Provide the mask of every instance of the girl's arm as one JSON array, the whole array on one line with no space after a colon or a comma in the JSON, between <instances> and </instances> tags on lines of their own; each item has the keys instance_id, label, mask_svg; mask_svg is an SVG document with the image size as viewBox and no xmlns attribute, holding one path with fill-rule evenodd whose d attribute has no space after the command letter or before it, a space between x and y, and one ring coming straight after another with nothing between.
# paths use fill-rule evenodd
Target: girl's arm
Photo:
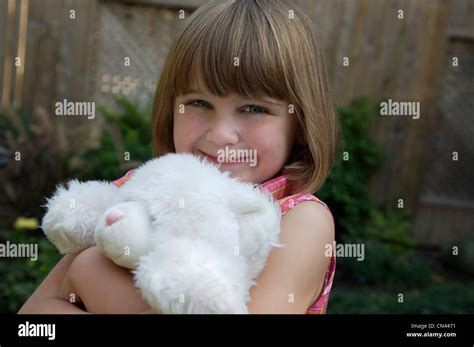
<instances>
[{"instance_id":1,"label":"girl's arm","mask_svg":"<svg viewBox=\"0 0 474 347\"><path fill-rule=\"evenodd\" d=\"M321 204L309 201L301 203L293 207L282 219L280 237L280 242L287 246L283 248L276 248L272 250L264 268L256 280L257 285L253 286L250 291L250 301L248 305L249 313L268 314L304 314L309 306L319 297L322 289L326 271L330 262L330 257L326 255L326 245L332 245L334 240L334 222L330 211Z\"/></svg>"},{"instance_id":2,"label":"girl's arm","mask_svg":"<svg viewBox=\"0 0 474 347\"><path fill-rule=\"evenodd\" d=\"M59 289L71 264L77 255L78 254L68 254L63 257L24 304L17 313L22 314L36 314L51 313L64 314L71 313L76 314L87 313L74 305L59 298Z\"/></svg>"},{"instance_id":3,"label":"girl's arm","mask_svg":"<svg viewBox=\"0 0 474 347\"><path fill-rule=\"evenodd\" d=\"M109 259L96 247L91 247L82 252L75 258L70 266L63 283L59 291L59 296L64 300L69 300L73 299L76 302L82 302L89 313L101 313L105 314L124 313L144 313L151 309L149 306L142 298L139 289L135 287L132 273L128 269L118 266Z\"/></svg>"}]
</instances>

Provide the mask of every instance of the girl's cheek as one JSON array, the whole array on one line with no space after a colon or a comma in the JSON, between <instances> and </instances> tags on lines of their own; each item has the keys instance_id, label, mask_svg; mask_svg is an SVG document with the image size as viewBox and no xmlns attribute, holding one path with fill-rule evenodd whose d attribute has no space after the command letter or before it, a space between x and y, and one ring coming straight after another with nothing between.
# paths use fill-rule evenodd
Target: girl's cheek
<instances>
[{"instance_id":1,"label":"girl's cheek","mask_svg":"<svg viewBox=\"0 0 474 347\"><path fill-rule=\"evenodd\" d=\"M204 118L200 115L187 113L185 114L179 114L175 116L174 123L174 132L175 142L180 148L179 143L187 147L186 150L190 150L194 142L201 137L203 133L205 133L206 126L206 122Z\"/></svg>"},{"instance_id":2,"label":"girl's cheek","mask_svg":"<svg viewBox=\"0 0 474 347\"><path fill-rule=\"evenodd\" d=\"M267 126L263 125L259 127L253 126L255 127L247 127L245 132L247 141L246 141L249 146L253 148L260 149L263 151L271 150L275 143L279 141L279 136L278 135L281 130L276 128L272 126Z\"/></svg>"},{"instance_id":3,"label":"girl's cheek","mask_svg":"<svg viewBox=\"0 0 474 347\"><path fill-rule=\"evenodd\" d=\"M292 141L291 135L287 134L287 131L284 127L272 124L267 127L263 127L257 131L252 131L252 137L248 139L248 144L253 148L257 149L257 154L262 162L269 162L280 163L288 154Z\"/></svg>"}]
</instances>

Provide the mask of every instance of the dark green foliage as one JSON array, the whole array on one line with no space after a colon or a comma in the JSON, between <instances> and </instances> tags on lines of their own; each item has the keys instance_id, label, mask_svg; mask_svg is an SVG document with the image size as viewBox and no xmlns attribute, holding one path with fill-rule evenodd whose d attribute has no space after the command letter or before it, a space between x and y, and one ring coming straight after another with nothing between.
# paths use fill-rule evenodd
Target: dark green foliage
<instances>
[{"instance_id":1,"label":"dark green foliage","mask_svg":"<svg viewBox=\"0 0 474 347\"><path fill-rule=\"evenodd\" d=\"M38 218L43 212L41 205L45 202L44 198L52 192L56 184L68 176L67 149L60 149L55 142L54 130L48 117L43 113L39 112L35 117L22 111L0 114L0 146L2 150L2 167L0 167L0 228L10 228L17 216L34 217Z\"/></svg>"},{"instance_id":2,"label":"dark green foliage","mask_svg":"<svg viewBox=\"0 0 474 347\"><path fill-rule=\"evenodd\" d=\"M38 260L32 261L28 258L0 258L0 312L4 313L7 312L12 313L17 312L22 305L53 267L60 260L61 256L54 246L42 235L42 231L39 229L32 231L14 229L10 230L0 230L0 242L4 244L7 239L10 243L23 244L38 244Z\"/></svg>"},{"instance_id":3,"label":"dark green foliage","mask_svg":"<svg viewBox=\"0 0 474 347\"><path fill-rule=\"evenodd\" d=\"M338 110L340 117L342 133L342 153L336 160L329 176L321 190L316 194L328 204L335 215L336 228L339 234L345 234L351 231L358 233L363 230L371 209L375 207L373 202L369 198L369 179L382 165L383 157L378 145L372 140L369 132L371 123L374 122L376 109L370 106L365 99L357 99L347 108L342 108ZM344 160L344 152L347 152L348 160Z\"/></svg>"},{"instance_id":4,"label":"dark green foliage","mask_svg":"<svg viewBox=\"0 0 474 347\"><path fill-rule=\"evenodd\" d=\"M410 216L405 209L389 209L370 199L368 190L370 177L382 166L383 158L380 148L371 138L370 127L376 119L377 109L373 107L364 99L357 99L348 107L339 110L343 136L342 153L335 163L330 175L321 191L317 195L329 205L335 217L337 241L344 243L364 244L365 250L365 260L359 261L355 258L339 258L338 263L338 274L341 280L356 284L368 284L386 287L391 285L418 286L428 283L430 279L430 270L424 262L413 255L412 249L416 244L410 234L411 230Z\"/></svg>"},{"instance_id":5,"label":"dark green foliage","mask_svg":"<svg viewBox=\"0 0 474 347\"><path fill-rule=\"evenodd\" d=\"M338 287L334 288L331 295L328 313L333 314L435 314L459 314L474 313L474 285L455 282L435 283L423 288L407 290L403 288L388 290L381 290L375 287L359 286L350 289ZM399 294L403 294L403 302L399 302Z\"/></svg>"},{"instance_id":6,"label":"dark green foliage","mask_svg":"<svg viewBox=\"0 0 474 347\"><path fill-rule=\"evenodd\" d=\"M98 107L107 125L100 139L101 147L87 152L79 158L76 158L76 163L74 172L74 176L82 180L92 179L101 180L112 180L120 177L128 170L138 166L142 162L151 159L153 153L152 142L152 132L151 117L149 108L143 111L139 107L123 97L116 98L117 111L113 111L104 107ZM125 158L128 154L129 158Z\"/></svg>"}]
</instances>

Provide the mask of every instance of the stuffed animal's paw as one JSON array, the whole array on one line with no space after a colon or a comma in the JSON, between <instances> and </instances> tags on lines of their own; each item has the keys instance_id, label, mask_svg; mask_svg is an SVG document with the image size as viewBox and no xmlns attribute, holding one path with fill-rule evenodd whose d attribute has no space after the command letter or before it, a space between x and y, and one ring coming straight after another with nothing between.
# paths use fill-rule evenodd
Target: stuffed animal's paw
<instances>
[{"instance_id":1,"label":"stuffed animal's paw","mask_svg":"<svg viewBox=\"0 0 474 347\"><path fill-rule=\"evenodd\" d=\"M144 203L136 201L131 201L118 204L107 210L100 218L95 230L95 244L102 250L106 256L118 265L131 269L137 266L139 258L149 252L151 246L150 242L151 230L150 218Z\"/></svg>"}]
</instances>

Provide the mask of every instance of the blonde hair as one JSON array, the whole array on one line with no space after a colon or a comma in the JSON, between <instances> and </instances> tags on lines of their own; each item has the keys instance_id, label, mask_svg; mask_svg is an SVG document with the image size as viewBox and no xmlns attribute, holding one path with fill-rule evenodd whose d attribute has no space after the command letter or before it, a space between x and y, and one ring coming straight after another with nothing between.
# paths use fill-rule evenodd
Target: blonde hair
<instances>
[{"instance_id":1,"label":"blonde hair","mask_svg":"<svg viewBox=\"0 0 474 347\"><path fill-rule=\"evenodd\" d=\"M185 22L178 32L164 64L153 103L155 152L158 156L175 151L173 136L173 111L175 98L190 91L190 87L202 81L207 90L220 97L233 93L249 97L267 96L286 101L294 106L294 111L305 142L303 146L296 141L287 162L282 171L295 186L298 192L315 192L321 187L330 171L339 146L339 124L334 107L320 40L309 18L296 7L284 1L256 0L226 1L213 1L198 8ZM234 66L235 57L239 57L239 67Z\"/></svg>"}]
</instances>

